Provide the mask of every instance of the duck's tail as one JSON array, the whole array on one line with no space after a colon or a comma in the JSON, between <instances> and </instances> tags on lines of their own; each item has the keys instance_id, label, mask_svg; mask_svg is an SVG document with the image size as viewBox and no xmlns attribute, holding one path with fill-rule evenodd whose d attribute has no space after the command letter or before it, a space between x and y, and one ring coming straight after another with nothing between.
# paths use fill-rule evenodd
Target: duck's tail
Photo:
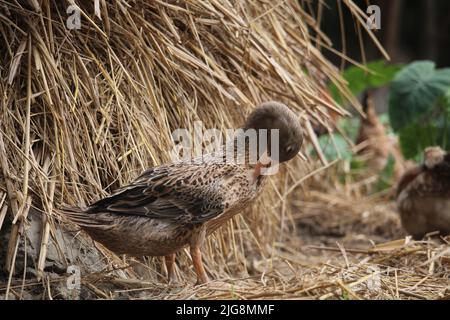
<instances>
[{"instance_id":1,"label":"duck's tail","mask_svg":"<svg viewBox=\"0 0 450 320\"><path fill-rule=\"evenodd\" d=\"M89 213L86 209L78 207L62 206L59 211L72 222L76 224L82 228L98 228L107 229L111 227L111 225L105 223L102 219L98 219L97 214Z\"/></svg>"}]
</instances>

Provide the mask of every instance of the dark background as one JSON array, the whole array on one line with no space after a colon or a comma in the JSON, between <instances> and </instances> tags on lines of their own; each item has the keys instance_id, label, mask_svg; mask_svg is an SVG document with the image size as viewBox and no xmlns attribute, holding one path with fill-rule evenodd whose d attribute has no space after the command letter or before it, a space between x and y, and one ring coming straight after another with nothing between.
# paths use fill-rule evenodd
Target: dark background
<instances>
[{"instance_id":1,"label":"dark background","mask_svg":"<svg viewBox=\"0 0 450 320\"><path fill-rule=\"evenodd\" d=\"M415 60L432 60L436 62L437 67L443 67L450 66L450 1L446 0L353 0L365 13L368 5L378 5L381 10L381 29L373 31L390 56L394 63L405 63ZM332 40L335 49L342 50L341 27L339 21L339 11L338 0L326 0L323 8L322 29ZM362 61L361 49L357 31L352 15L343 3L341 7L344 21L347 55L357 61ZM367 61L384 58L363 29L362 32ZM341 59L334 54L324 51L327 57L337 65L341 65ZM317 1L314 5L317 9ZM345 66L350 65L346 62Z\"/></svg>"}]
</instances>

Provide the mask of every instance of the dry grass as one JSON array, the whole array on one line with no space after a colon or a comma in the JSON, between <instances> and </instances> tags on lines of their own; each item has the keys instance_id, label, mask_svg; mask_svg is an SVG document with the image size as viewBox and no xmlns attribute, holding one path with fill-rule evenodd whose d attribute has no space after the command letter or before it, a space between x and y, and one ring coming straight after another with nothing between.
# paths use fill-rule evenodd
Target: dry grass
<instances>
[{"instance_id":1,"label":"dry grass","mask_svg":"<svg viewBox=\"0 0 450 320\"><path fill-rule=\"evenodd\" d=\"M328 80L343 88L338 70L322 56L321 50L330 50L345 59L320 30L316 13L307 1L288 0L275 4L271 1L101 1L100 12L96 16L93 2L80 2L82 30L68 30L65 25L67 8L73 1L28 2L24 4L0 0L0 36L4 45L0 48L0 206L1 256L7 270L1 278L0 292L8 298L72 298L71 294L61 291L67 277L64 272L68 264L82 266L83 297L90 298L244 298L291 297L336 298L343 289L351 298L366 297L354 289L354 282L364 278L365 267L353 270L348 279L339 280L339 272L345 269L338 255L328 263L309 259L310 252L303 248L295 228L297 221L295 202L302 179L316 167L305 148L303 152L308 161L297 160L272 181L269 189L246 215L237 217L207 242L205 262L212 277L234 283L233 288L212 289L185 285L174 287L165 285L159 258L141 261L117 256L90 241L63 220L56 209L63 204L83 205L106 195L119 186L131 181L144 168L169 161L168 152L172 147L171 132L176 128L191 129L195 120L202 120L205 126L223 129L237 127L255 104L268 99L281 100L298 112L309 139L324 165L330 165L318 146L310 121L319 122L331 129L334 125L328 115L331 110L345 116L346 110L325 100L321 93ZM376 264L382 256L387 261L410 259L404 264L416 267L397 270L397 290L393 290L391 273L386 297L410 297L401 292L434 285L438 278L423 271L433 262L433 272L441 272L441 247L426 242L405 259L400 248L388 253L359 253L348 260ZM193 277L187 253L179 253L177 274L183 283L192 283ZM364 21L363 14L349 0L343 3L354 13L357 23ZM333 210L335 206L326 207L327 199L310 198L310 203ZM420 297L437 297L428 293L420 291ZM359 104L343 90L358 110ZM438 259L428 262L433 252ZM407 281L408 272L417 272ZM62 264L55 268L55 258ZM321 2L318 12L325 8Z\"/></svg>"},{"instance_id":2,"label":"dry grass","mask_svg":"<svg viewBox=\"0 0 450 320\"><path fill-rule=\"evenodd\" d=\"M355 194L355 185L339 185L336 189L329 186L336 180L333 167L309 181L307 190L300 196L301 200L292 202L296 229L291 231L288 236L263 249L266 257L246 255L247 273L241 274L237 271L223 270L216 273L217 279L208 285L193 287L194 274L183 267L179 284L166 285L161 274L159 280L135 274L139 268L141 275L147 271L156 275L159 271L151 264L144 264L135 260L121 260L122 265L115 264L116 270L108 269L83 275L82 280L83 288L80 294L82 298L131 299L450 299L450 252L448 239L430 239L422 241L413 241L404 235L393 203L381 195L372 197L360 197ZM30 278L23 284L18 282L10 291L19 297L23 287L30 290L41 287L42 283ZM45 283L49 289L59 283L65 284L67 277L63 275L46 279ZM49 290L44 294L56 298L77 298L77 293L56 293ZM227 262L230 268L240 269L232 257ZM124 276L116 269L121 267L133 275ZM209 271L214 272L218 266L213 265ZM315 183L320 183L320 188L314 188Z\"/></svg>"},{"instance_id":3,"label":"dry grass","mask_svg":"<svg viewBox=\"0 0 450 320\"><path fill-rule=\"evenodd\" d=\"M270 253L268 258L252 259L251 276L231 279L223 276L208 286L193 288L185 285L164 287L151 284L123 284L123 289L107 292L113 297L119 297L124 293L135 299L341 299L450 299L450 243L448 238L429 238L422 241L413 241L404 234L393 202L386 198L385 194L369 196L359 196L359 189L365 189L359 181L355 184L335 184L336 179L335 174L343 171L336 167L315 175L307 184L306 191L299 196L302 200L292 201L296 230L280 242L276 241L266 250ZM102 279L85 279L101 285Z\"/></svg>"}]
</instances>

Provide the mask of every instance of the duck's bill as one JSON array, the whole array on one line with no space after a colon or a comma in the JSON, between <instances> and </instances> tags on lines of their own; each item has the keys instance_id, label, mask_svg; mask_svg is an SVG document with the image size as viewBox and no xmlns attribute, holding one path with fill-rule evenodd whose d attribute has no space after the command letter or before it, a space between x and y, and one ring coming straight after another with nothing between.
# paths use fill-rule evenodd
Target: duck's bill
<instances>
[{"instance_id":1,"label":"duck's bill","mask_svg":"<svg viewBox=\"0 0 450 320\"><path fill-rule=\"evenodd\" d=\"M263 175L273 175L277 173L278 173L279 167L279 162L276 160L271 158L265 151L259 159L259 163L261 164L260 174Z\"/></svg>"}]
</instances>

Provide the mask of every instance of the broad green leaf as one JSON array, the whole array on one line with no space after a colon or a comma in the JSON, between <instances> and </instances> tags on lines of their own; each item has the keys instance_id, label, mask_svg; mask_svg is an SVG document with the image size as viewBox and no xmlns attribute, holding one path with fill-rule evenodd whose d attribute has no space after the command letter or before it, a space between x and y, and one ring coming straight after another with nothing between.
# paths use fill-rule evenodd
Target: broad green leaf
<instances>
[{"instance_id":1,"label":"broad green leaf","mask_svg":"<svg viewBox=\"0 0 450 320\"><path fill-rule=\"evenodd\" d=\"M319 137L319 143L324 154L327 159L335 159L339 158L347 160L351 159L352 155L347 142L340 134L334 134L334 144L332 138L328 135L324 135Z\"/></svg>"},{"instance_id":2,"label":"broad green leaf","mask_svg":"<svg viewBox=\"0 0 450 320\"><path fill-rule=\"evenodd\" d=\"M443 102L444 100L444 105L447 111L447 114L450 115L450 88L445 92Z\"/></svg>"},{"instance_id":3,"label":"broad green leaf","mask_svg":"<svg viewBox=\"0 0 450 320\"><path fill-rule=\"evenodd\" d=\"M443 114L438 117L433 122L434 125L437 129L437 135L435 139L434 144L439 146L445 150L447 150L449 146L450 138L450 121L448 111L447 112Z\"/></svg>"},{"instance_id":4,"label":"broad green leaf","mask_svg":"<svg viewBox=\"0 0 450 320\"><path fill-rule=\"evenodd\" d=\"M357 66L352 66L348 68L343 72L342 76L348 83L348 88L353 95L357 95L369 88L376 88L387 84L392 80L397 72L401 70L402 66L400 65L387 65L384 60L378 60L367 63L366 67L369 71L369 72ZM342 104L342 98L335 85L331 83L329 89L333 97L338 103Z\"/></svg>"},{"instance_id":5,"label":"broad green leaf","mask_svg":"<svg viewBox=\"0 0 450 320\"><path fill-rule=\"evenodd\" d=\"M393 176L395 165L395 159L392 154L390 154L386 165L380 173L378 179L376 187L376 190L379 191L386 189L392 186L393 184Z\"/></svg>"},{"instance_id":6,"label":"broad green leaf","mask_svg":"<svg viewBox=\"0 0 450 320\"><path fill-rule=\"evenodd\" d=\"M357 140L356 139L360 125L360 121L359 117L354 117L350 118L339 118L337 126L344 132L345 132L346 136L353 140Z\"/></svg>"},{"instance_id":7,"label":"broad green leaf","mask_svg":"<svg viewBox=\"0 0 450 320\"><path fill-rule=\"evenodd\" d=\"M432 110L438 98L444 95L450 86L450 69L446 69L436 70L434 62L428 61L419 61L410 64L397 74L392 82L389 99L389 115L391 124L394 131L398 131L407 126Z\"/></svg>"},{"instance_id":8,"label":"broad green leaf","mask_svg":"<svg viewBox=\"0 0 450 320\"><path fill-rule=\"evenodd\" d=\"M417 157L421 155L424 149L429 146L435 145L439 145L438 140L438 136L439 131L437 127L432 123L428 124L423 124L413 123L409 125L402 128L399 133L400 143L401 149L404 156L408 159L418 159Z\"/></svg>"}]
</instances>

